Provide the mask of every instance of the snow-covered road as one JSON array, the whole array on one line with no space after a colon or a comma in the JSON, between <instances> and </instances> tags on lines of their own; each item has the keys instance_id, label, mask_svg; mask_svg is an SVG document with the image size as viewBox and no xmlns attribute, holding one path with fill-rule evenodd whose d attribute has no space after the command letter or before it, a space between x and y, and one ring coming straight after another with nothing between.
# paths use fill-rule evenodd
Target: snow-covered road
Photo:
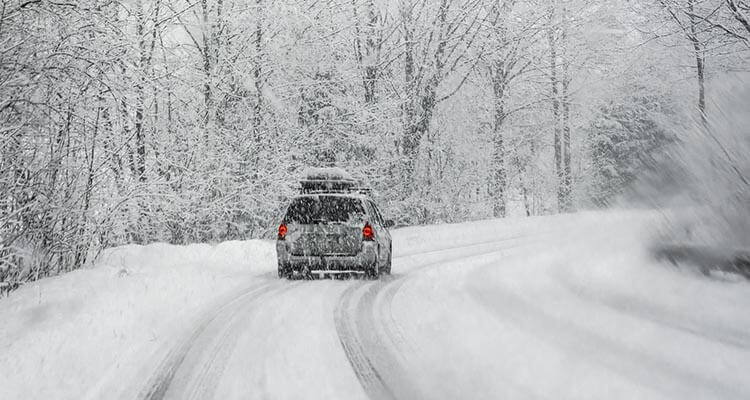
<instances>
[{"instance_id":1,"label":"snow-covered road","mask_svg":"<svg viewBox=\"0 0 750 400\"><path fill-rule=\"evenodd\" d=\"M267 243L236 243L173 257L176 247L127 249L118 258L109 253L103 266L29 286L0 301L0 365L0 398L50 398L201 399L218 398L329 399L390 398L409 399L504 398L527 399L651 399L750 399L750 286L745 282L717 281L653 263L645 254L646 228L653 216L643 212L609 212L400 229L394 232L393 275L380 281L347 280L285 281L275 278L272 249ZM95 287L80 283L81 279L100 282Z\"/></svg>"}]
</instances>

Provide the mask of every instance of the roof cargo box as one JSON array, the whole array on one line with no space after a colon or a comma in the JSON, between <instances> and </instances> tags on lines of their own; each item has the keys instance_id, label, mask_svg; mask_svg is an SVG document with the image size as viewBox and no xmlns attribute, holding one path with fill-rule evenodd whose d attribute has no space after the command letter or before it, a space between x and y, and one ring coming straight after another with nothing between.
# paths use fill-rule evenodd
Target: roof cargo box
<instances>
[{"instance_id":1,"label":"roof cargo box","mask_svg":"<svg viewBox=\"0 0 750 400\"><path fill-rule=\"evenodd\" d=\"M322 180L351 181L356 182L356 181L348 172L343 169L335 167L331 167L329 168L308 168L304 170L303 175L303 180L317 181Z\"/></svg>"},{"instance_id":2,"label":"roof cargo box","mask_svg":"<svg viewBox=\"0 0 750 400\"><path fill-rule=\"evenodd\" d=\"M365 187L362 182L354 178L347 172L340 168L308 168L303 173L303 177L300 181L300 191L302 194L323 193L355 193L370 194L370 189Z\"/></svg>"}]
</instances>

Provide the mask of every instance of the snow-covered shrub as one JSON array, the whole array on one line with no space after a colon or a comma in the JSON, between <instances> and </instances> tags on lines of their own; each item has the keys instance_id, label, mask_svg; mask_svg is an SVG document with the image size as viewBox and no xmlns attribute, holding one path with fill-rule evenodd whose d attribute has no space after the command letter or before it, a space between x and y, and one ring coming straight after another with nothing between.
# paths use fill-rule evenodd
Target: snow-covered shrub
<instances>
[{"instance_id":1,"label":"snow-covered shrub","mask_svg":"<svg viewBox=\"0 0 750 400\"><path fill-rule=\"evenodd\" d=\"M591 161L591 168L588 175L586 192L590 201L599 206L606 206L617 200L644 176L654 171L654 167L664 151L675 139L666 121L676 118L673 105L666 96L651 93L642 87L628 89L636 94L611 101L601 106L586 130L589 157Z\"/></svg>"}]
</instances>

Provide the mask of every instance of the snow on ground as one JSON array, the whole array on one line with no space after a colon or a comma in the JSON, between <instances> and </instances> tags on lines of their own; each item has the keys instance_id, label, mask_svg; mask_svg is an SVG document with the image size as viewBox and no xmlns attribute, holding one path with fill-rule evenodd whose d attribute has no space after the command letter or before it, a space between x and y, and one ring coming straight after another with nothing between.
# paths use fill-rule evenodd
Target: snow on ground
<instances>
[{"instance_id":1,"label":"snow on ground","mask_svg":"<svg viewBox=\"0 0 750 400\"><path fill-rule=\"evenodd\" d=\"M184 246L126 246L108 251L95 267L29 285L0 300L0 398L136 398L175 348L186 342L179 366L167 380L155 380L170 383L164 398L236 398L241 397L296 398L363 398L372 393L355 363L377 370L386 389L403 398L736 398L750 398L750 381L745 377L750 361L750 284L744 281L720 281L653 262L646 254L654 212L615 211L403 228L394 231L394 276L381 282L351 281L285 282L275 278L275 255L271 242L256 241ZM199 335L184 343L185 334L205 325ZM259 288L244 300L242 293Z\"/></svg>"},{"instance_id":2,"label":"snow on ground","mask_svg":"<svg viewBox=\"0 0 750 400\"><path fill-rule=\"evenodd\" d=\"M528 231L532 235L499 251L456 260L411 274L388 307L403 337L421 339L395 351L411 352L410 370L431 371L420 375L417 385L424 397L457 398L471 392L473 398L628 398L669 398L737 399L750 398L750 382L745 374L750 363L750 286L745 282L719 282L654 263L646 254L651 216L640 212L594 213L555 217L554 225L541 218L536 227L547 225L553 233L540 236L541 228ZM508 237L517 232L519 225L506 228ZM505 229L497 222L498 231Z\"/></svg>"},{"instance_id":3,"label":"snow on ground","mask_svg":"<svg viewBox=\"0 0 750 400\"><path fill-rule=\"evenodd\" d=\"M61 276L45 279L25 286L0 301L0 399L80 398L112 377L134 374L139 362L168 347L174 335L184 324L192 322L195 316L223 297L251 283L258 275L275 271L275 251L271 243L265 241L224 242L215 246L200 244L181 246L158 244L143 246L130 245L107 250L94 268L78 270Z\"/></svg>"}]
</instances>

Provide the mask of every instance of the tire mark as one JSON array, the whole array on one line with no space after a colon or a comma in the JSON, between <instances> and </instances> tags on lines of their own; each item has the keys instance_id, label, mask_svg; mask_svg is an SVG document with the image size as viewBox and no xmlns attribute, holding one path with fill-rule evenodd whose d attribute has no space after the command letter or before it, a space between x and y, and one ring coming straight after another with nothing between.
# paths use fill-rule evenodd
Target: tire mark
<instances>
[{"instance_id":1,"label":"tire mark","mask_svg":"<svg viewBox=\"0 0 750 400\"><path fill-rule=\"evenodd\" d=\"M406 336L400 326L397 322L393 314L393 301L396 294L407 280L405 279L398 279L388 283L380 290L381 298L381 305L378 307L381 313L382 320L387 320L387 323L383 323L382 326L386 334L391 340L395 348L408 350L399 352L401 356L412 353L419 352L415 346L411 342L407 340ZM374 303L372 307L377 307Z\"/></svg>"},{"instance_id":2,"label":"tire mark","mask_svg":"<svg viewBox=\"0 0 750 400\"><path fill-rule=\"evenodd\" d=\"M343 294L335 310L334 318L336 329L340 342L349 361L356 375L366 394L372 399L396 399L395 395L388 386L370 358L360 338L356 325L356 321L348 317L348 312L352 304L355 295L358 290L365 286L365 284L358 284L350 286Z\"/></svg>"},{"instance_id":3,"label":"tire mark","mask_svg":"<svg viewBox=\"0 0 750 400\"><path fill-rule=\"evenodd\" d=\"M350 286L342 293L334 313L334 321L339 340L352 367L366 394L372 399L414 399L429 398L410 382L403 380L407 375L403 365L404 357L402 350L418 352L407 340L391 312L393 299L406 281L407 275L397 275L375 282L364 282ZM530 237L525 235L509 237L497 240L397 256L393 259L450 251L463 250L491 244L503 243L503 245L479 252L464 253L434 262L428 262L411 270L412 272L462 259L469 259L499 252L521 246L504 244L511 241ZM375 301L380 296L388 306L389 323L377 323ZM382 328L388 337L378 335L377 328Z\"/></svg>"},{"instance_id":4,"label":"tire mark","mask_svg":"<svg viewBox=\"0 0 750 400\"><path fill-rule=\"evenodd\" d=\"M201 363L202 367L195 376L191 376L191 389L186 396L181 396L182 398L199 399L208 399L213 398L217 385L224 371L236 344L242 332L239 328L248 321L243 316L251 314L260 306L261 300L266 301L270 298L284 294L300 284L295 282L294 284L280 287L253 297L248 303L244 303L234 311L229 320L223 327L216 341L201 351L208 352L209 358Z\"/></svg>"},{"instance_id":5,"label":"tire mark","mask_svg":"<svg viewBox=\"0 0 750 400\"><path fill-rule=\"evenodd\" d=\"M165 397L171 384L193 345L206 330L224 311L240 302L247 296L253 297L253 301L274 289L271 282L250 288L225 304L218 310L206 319L179 345L170 351L157 369L156 373L152 377L145 393L138 397L148 400L159 400ZM363 282L359 285L354 285L342 295L342 299L339 303L336 310L336 325L340 340L360 382L370 382L367 387L381 389L369 390L368 394L373 398L395 398L392 392L386 385L381 375L375 368L372 360L365 356L363 344L357 339L356 327L344 322L344 310L350 306L356 289L367 283ZM433 250L421 253L415 253L395 256L394 259L414 256L421 254L431 254L507 242L526 236L514 236L495 240L461 246ZM200 373L200 380L215 382L221 374L217 375L218 370L211 366L219 359L218 355L214 355ZM372 303L377 291L368 296L370 301L357 305L358 314L362 311L372 314ZM477 256L492 253L504 250L507 246L500 248L493 248L488 251L471 254ZM440 260L439 264L468 257L464 254L446 259ZM218 348L226 348L226 338L222 338ZM202 383L197 387L205 389L211 387L211 383ZM397 277L389 282L397 282L402 277ZM401 334L399 343L406 343ZM418 268L421 269L436 263L431 263ZM378 290L385 285L378 283Z\"/></svg>"},{"instance_id":6,"label":"tire mark","mask_svg":"<svg viewBox=\"0 0 750 400\"><path fill-rule=\"evenodd\" d=\"M202 321L178 346L174 347L160 363L145 389L139 397L145 400L159 400L164 398L177 372L185 360L195 342L197 341L210 325L226 312L236 312L237 310L232 311L232 307L235 307L247 298L255 300L265 294L275 289L275 282L270 282L256 285L243 291L238 295L222 305L216 310L202 320Z\"/></svg>"},{"instance_id":7,"label":"tire mark","mask_svg":"<svg viewBox=\"0 0 750 400\"><path fill-rule=\"evenodd\" d=\"M491 245L496 244L504 244L508 242L520 239L528 239L534 237L541 237L552 234L554 232L543 232L535 234L509 236L499 239L475 243L454 246L437 249L404 254L394 255L393 259L398 259L419 256L429 255L437 253L448 252L458 250L466 250L471 248ZM458 256L445 259L441 259L436 262L426 263L429 265L440 264L459 259L466 258L465 253ZM487 251L484 251L476 253L470 253L470 256L477 255L482 255L495 252L499 249L505 249L517 246L502 246L498 248L493 247Z\"/></svg>"}]
</instances>

